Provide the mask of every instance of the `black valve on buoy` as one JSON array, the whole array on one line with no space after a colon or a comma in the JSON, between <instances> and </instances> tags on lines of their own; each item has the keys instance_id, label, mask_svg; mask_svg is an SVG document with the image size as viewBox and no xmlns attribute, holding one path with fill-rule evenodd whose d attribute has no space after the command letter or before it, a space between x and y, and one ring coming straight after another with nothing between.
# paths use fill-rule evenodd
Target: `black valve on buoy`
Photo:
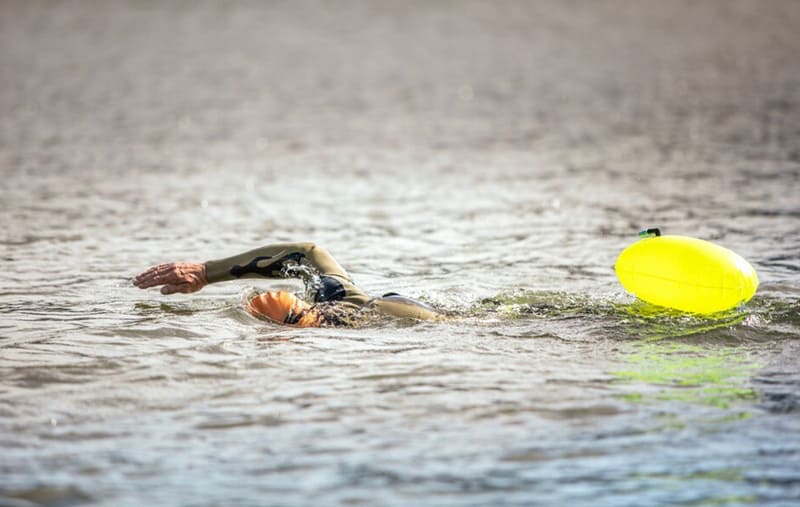
<instances>
[{"instance_id":1,"label":"black valve on buoy","mask_svg":"<svg viewBox=\"0 0 800 507\"><path fill-rule=\"evenodd\" d=\"M653 237L657 237L661 236L661 233L659 228L650 228L639 232L639 234L638 234L640 238Z\"/></svg>"}]
</instances>

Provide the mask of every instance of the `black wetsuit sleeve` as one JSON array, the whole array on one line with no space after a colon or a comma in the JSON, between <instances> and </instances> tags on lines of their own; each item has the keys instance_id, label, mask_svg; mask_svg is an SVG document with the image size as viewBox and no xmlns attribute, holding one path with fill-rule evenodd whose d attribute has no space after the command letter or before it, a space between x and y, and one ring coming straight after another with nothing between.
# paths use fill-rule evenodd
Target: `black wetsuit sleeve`
<instances>
[{"instance_id":1,"label":"black wetsuit sleeve","mask_svg":"<svg viewBox=\"0 0 800 507\"><path fill-rule=\"evenodd\" d=\"M349 280L347 273L326 250L312 243L286 243L269 245L226 258L217 260L210 260L205 263L208 282L213 283L244 278L282 278L286 276L283 269L287 263L295 263L311 266L321 275L337 276Z\"/></svg>"}]
</instances>

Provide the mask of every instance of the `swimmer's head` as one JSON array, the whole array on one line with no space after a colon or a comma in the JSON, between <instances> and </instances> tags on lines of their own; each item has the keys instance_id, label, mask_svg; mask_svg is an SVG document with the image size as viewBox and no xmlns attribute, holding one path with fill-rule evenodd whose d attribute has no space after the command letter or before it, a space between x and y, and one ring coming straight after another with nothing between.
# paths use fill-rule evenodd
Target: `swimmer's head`
<instances>
[{"instance_id":1,"label":"swimmer's head","mask_svg":"<svg viewBox=\"0 0 800 507\"><path fill-rule=\"evenodd\" d=\"M259 295L251 299L246 306L249 312L257 316L265 318L276 323L298 327L319 327L321 323L320 315L314 311L312 306L286 291L270 291Z\"/></svg>"}]
</instances>

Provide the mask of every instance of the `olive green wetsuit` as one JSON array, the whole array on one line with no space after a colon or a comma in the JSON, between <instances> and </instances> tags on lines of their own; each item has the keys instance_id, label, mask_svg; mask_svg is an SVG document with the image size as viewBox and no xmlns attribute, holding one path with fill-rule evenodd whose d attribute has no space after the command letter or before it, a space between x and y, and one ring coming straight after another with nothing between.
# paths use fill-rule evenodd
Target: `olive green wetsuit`
<instances>
[{"instance_id":1,"label":"olive green wetsuit","mask_svg":"<svg viewBox=\"0 0 800 507\"><path fill-rule=\"evenodd\" d=\"M308 266L316 270L320 277L320 286L314 296L314 303L333 303L350 306L354 308L373 308L384 314L402 318L435 319L443 317L435 309L423 303L392 293L388 293L381 297L371 297L355 285L347 273L326 249L309 242L267 245L229 258L208 261L205 265L208 282L213 283L244 278L283 278L294 275L284 268L293 264Z\"/></svg>"}]
</instances>

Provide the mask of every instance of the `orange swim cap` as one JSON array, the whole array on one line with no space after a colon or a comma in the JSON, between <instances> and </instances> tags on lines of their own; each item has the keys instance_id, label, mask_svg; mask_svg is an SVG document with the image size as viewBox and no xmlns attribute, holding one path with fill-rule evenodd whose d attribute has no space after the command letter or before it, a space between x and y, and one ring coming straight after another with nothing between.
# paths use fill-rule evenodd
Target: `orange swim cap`
<instances>
[{"instance_id":1,"label":"orange swim cap","mask_svg":"<svg viewBox=\"0 0 800 507\"><path fill-rule=\"evenodd\" d=\"M320 327L320 316L312 310L312 306L290 293L283 291L270 291L256 296L248 302L248 311L278 323L298 327Z\"/></svg>"}]
</instances>

